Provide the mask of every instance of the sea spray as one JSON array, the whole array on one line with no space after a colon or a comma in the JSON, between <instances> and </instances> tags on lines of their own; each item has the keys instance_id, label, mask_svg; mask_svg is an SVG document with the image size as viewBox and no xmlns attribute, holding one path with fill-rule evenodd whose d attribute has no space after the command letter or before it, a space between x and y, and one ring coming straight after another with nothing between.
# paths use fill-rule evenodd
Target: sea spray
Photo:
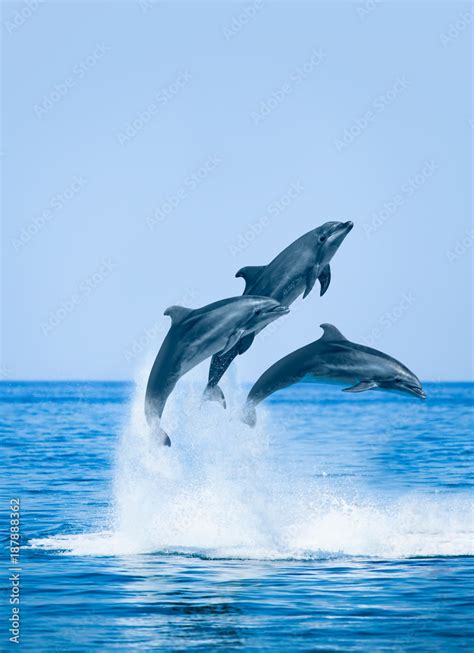
<instances>
[{"instance_id":1,"label":"sea spray","mask_svg":"<svg viewBox=\"0 0 474 653\"><path fill-rule=\"evenodd\" d=\"M205 380L202 365L178 385L166 407L162 423L172 438L172 448L162 447L149 433L143 410L146 369L138 377L135 396L130 408L130 416L118 443L110 525L100 532L58 536L32 540L30 546L78 555L122 555L154 552L163 554L174 553L212 558L267 559L313 559L358 556L388 559L421 556L469 555L473 553L472 506L467 494L411 493L400 496L374 492L363 485L362 479L342 480L322 473L315 455L313 478L301 473L301 469L291 457L275 458L275 444L287 436L285 424L276 423L267 406L262 406L257 427L252 429L242 424L240 417L245 395L243 388L228 378L224 379L226 396L230 399L227 411L217 404L200 401ZM297 404L288 403L288 410L299 410Z\"/></svg>"},{"instance_id":2,"label":"sea spray","mask_svg":"<svg viewBox=\"0 0 474 653\"><path fill-rule=\"evenodd\" d=\"M239 419L240 407L234 403L225 412L220 406L201 402L202 384L183 384L175 392L165 413L166 427L173 436L173 445L170 449L164 448L149 433L143 415L143 387L138 387L130 421L120 442L115 485L115 528L123 539L132 538L145 549L176 550L196 547L216 549L225 546L266 546L271 538L271 529L267 522L264 487L269 484L269 469L265 458L270 442L263 427L254 431L246 428Z\"/></svg>"}]
</instances>

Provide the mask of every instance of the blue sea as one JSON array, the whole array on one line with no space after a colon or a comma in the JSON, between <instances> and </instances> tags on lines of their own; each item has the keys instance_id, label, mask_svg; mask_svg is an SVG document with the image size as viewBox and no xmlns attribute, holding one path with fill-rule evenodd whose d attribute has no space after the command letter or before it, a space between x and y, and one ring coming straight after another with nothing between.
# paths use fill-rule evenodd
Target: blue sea
<instances>
[{"instance_id":1,"label":"blue sea","mask_svg":"<svg viewBox=\"0 0 474 653\"><path fill-rule=\"evenodd\" d=\"M0 386L3 421L1 436L3 469L1 490L3 551L8 554L10 501L20 499L20 619L21 645L9 643L10 557L3 573L0 651L62 652L181 651L474 651L473 569L474 537L472 486L473 383L426 383L426 402L373 391L351 396L332 386L299 385L277 394L258 408L258 424L253 430L238 420L246 389L229 381L223 386L230 405L226 412L216 404L199 405L203 383L182 381L166 407L163 423L173 442L171 449L160 447L149 434L143 416L143 385L123 382L2 382Z\"/></svg>"}]
</instances>

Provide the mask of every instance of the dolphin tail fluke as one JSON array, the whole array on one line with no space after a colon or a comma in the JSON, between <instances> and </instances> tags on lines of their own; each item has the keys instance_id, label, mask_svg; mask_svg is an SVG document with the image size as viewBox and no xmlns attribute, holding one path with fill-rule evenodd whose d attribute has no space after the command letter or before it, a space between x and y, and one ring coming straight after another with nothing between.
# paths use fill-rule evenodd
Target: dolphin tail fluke
<instances>
[{"instance_id":1,"label":"dolphin tail fluke","mask_svg":"<svg viewBox=\"0 0 474 653\"><path fill-rule=\"evenodd\" d=\"M244 407L241 418L244 423L253 428L256 424L257 418L255 404L251 402L247 402Z\"/></svg>"},{"instance_id":2,"label":"dolphin tail fluke","mask_svg":"<svg viewBox=\"0 0 474 653\"><path fill-rule=\"evenodd\" d=\"M215 401L221 404L221 406L226 410L226 401L225 396L219 385L210 385L208 384L204 392L203 396L203 400L211 401Z\"/></svg>"}]
</instances>

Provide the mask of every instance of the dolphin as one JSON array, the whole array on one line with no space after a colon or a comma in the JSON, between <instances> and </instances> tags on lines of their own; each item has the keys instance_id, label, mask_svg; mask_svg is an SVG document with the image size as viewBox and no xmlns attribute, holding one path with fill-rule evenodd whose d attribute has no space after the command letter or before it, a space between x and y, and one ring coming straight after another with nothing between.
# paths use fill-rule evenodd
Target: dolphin
<instances>
[{"instance_id":1,"label":"dolphin","mask_svg":"<svg viewBox=\"0 0 474 653\"><path fill-rule=\"evenodd\" d=\"M320 296L324 295L330 284L331 276L330 261L345 238L353 227L353 221L343 222L330 221L308 232L296 240L280 253L267 266L251 266L240 269L235 276L244 278L246 284L243 295L254 295L270 297L289 307L303 292L303 299L310 293L317 279L320 283ZM226 405L224 394L218 384L227 369L237 355L245 353L262 327L238 341L231 349L224 354L220 353L213 356L210 366L208 381L204 394L204 399L218 401L225 409Z\"/></svg>"},{"instance_id":2,"label":"dolphin","mask_svg":"<svg viewBox=\"0 0 474 653\"><path fill-rule=\"evenodd\" d=\"M161 428L159 423L167 400L178 381L184 374L209 357L218 352L224 355L243 337L257 329L262 328L279 317L288 313L289 309L273 299L267 297L247 296L240 296L222 300L194 310L180 306L170 306L163 314L171 317L172 323L154 362L147 384L145 399L145 413L147 421L153 431L159 434L166 446L170 446L171 442L168 436Z\"/></svg>"},{"instance_id":3,"label":"dolphin","mask_svg":"<svg viewBox=\"0 0 474 653\"><path fill-rule=\"evenodd\" d=\"M244 422L251 426L256 424L256 405L275 392L298 382L315 382L351 385L343 389L346 392L356 393L376 389L412 395L425 400L426 395L418 378L403 364L390 356L375 349L351 342L345 338L335 326L326 323L320 325L324 332L320 339L293 352L281 359L264 372L251 389L247 398L242 417Z\"/></svg>"}]
</instances>

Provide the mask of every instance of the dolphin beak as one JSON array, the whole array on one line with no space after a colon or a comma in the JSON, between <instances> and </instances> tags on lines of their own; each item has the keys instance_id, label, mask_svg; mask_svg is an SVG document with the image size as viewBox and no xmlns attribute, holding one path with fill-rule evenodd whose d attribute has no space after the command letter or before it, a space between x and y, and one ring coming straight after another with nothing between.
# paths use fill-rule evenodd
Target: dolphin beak
<instances>
[{"instance_id":1,"label":"dolphin beak","mask_svg":"<svg viewBox=\"0 0 474 653\"><path fill-rule=\"evenodd\" d=\"M285 315L289 313L290 309L287 307L283 305L279 305L270 309L269 313L280 315Z\"/></svg>"},{"instance_id":2,"label":"dolphin beak","mask_svg":"<svg viewBox=\"0 0 474 653\"><path fill-rule=\"evenodd\" d=\"M344 223L338 223L334 228L331 235L335 236L337 238L341 239L341 242L349 233L352 229L354 225L353 221L348 221Z\"/></svg>"},{"instance_id":3,"label":"dolphin beak","mask_svg":"<svg viewBox=\"0 0 474 653\"><path fill-rule=\"evenodd\" d=\"M405 385L404 388L406 391L424 400L426 399L426 394L424 390L421 388L422 387Z\"/></svg>"}]
</instances>

